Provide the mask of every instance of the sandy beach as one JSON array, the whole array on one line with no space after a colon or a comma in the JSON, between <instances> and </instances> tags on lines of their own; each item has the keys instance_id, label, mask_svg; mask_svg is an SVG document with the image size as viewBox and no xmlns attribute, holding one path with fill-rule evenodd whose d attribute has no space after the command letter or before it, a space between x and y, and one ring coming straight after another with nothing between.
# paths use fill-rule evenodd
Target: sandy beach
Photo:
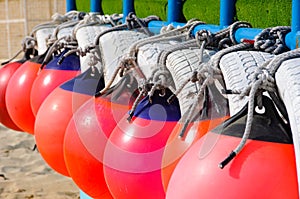
<instances>
[{"instance_id":1,"label":"sandy beach","mask_svg":"<svg viewBox=\"0 0 300 199\"><path fill-rule=\"evenodd\" d=\"M61 175L52 170L44 161L37 150L33 150L35 144L33 135L22 132L13 131L1 125L0 126L0 199L79 199L79 190L73 182L72 179Z\"/></svg>"}]
</instances>

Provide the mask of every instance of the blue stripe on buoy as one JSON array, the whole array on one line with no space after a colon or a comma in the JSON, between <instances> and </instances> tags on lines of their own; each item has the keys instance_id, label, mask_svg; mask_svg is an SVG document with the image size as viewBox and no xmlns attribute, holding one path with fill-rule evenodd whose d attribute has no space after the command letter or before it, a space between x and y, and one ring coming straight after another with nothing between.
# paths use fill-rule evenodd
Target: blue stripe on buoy
<instances>
[{"instance_id":1,"label":"blue stripe on buoy","mask_svg":"<svg viewBox=\"0 0 300 199\"><path fill-rule=\"evenodd\" d=\"M70 50L66 49L61 54L57 55L55 55L51 61L45 66L45 69L63 70L80 70L80 61L79 56L74 53L64 58L62 63L60 64L58 64L58 62L64 55L66 53Z\"/></svg>"},{"instance_id":2,"label":"blue stripe on buoy","mask_svg":"<svg viewBox=\"0 0 300 199\"><path fill-rule=\"evenodd\" d=\"M135 111L134 116L135 117L137 117L150 120L165 121L178 121L181 117L180 107L178 99L176 98L169 104L167 100L173 93L168 89L166 89L164 96L160 96L159 91L156 91L152 97L152 103L150 103L149 98L149 96L145 97L138 105Z\"/></svg>"},{"instance_id":3,"label":"blue stripe on buoy","mask_svg":"<svg viewBox=\"0 0 300 199\"><path fill-rule=\"evenodd\" d=\"M74 78L66 82L60 86L60 88L69 91L84 94L94 96L95 94L103 89L105 84L103 76L99 73L97 68L93 74L91 67L88 70Z\"/></svg>"}]
</instances>

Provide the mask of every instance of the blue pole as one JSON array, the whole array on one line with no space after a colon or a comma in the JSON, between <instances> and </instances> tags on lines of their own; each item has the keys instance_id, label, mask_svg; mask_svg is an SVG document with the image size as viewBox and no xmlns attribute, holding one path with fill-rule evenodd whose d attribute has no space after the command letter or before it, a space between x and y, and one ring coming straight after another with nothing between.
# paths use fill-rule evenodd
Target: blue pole
<instances>
[{"instance_id":1,"label":"blue pole","mask_svg":"<svg viewBox=\"0 0 300 199\"><path fill-rule=\"evenodd\" d=\"M168 0L168 5L167 18L167 22L169 23L176 22L180 22L183 17L182 11L183 5L183 0Z\"/></svg>"},{"instance_id":2,"label":"blue pole","mask_svg":"<svg viewBox=\"0 0 300 199\"><path fill-rule=\"evenodd\" d=\"M300 0L293 0L292 3L292 17L291 26L292 32L296 33L296 32L300 31Z\"/></svg>"},{"instance_id":3,"label":"blue pole","mask_svg":"<svg viewBox=\"0 0 300 199\"><path fill-rule=\"evenodd\" d=\"M236 0L220 0L220 25L221 27L225 27L228 26L234 22L235 10L235 6Z\"/></svg>"},{"instance_id":4,"label":"blue pole","mask_svg":"<svg viewBox=\"0 0 300 199\"><path fill-rule=\"evenodd\" d=\"M77 10L76 5L76 1L74 0L66 0L66 12L68 12L73 10Z\"/></svg>"},{"instance_id":5,"label":"blue pole","mask_svg":"<svg viewBox=\"0 0 300 199\"><path fill-rule=\"evenodd\" d=\"M134 6L134 0L123 0L123 22L125 22L125 19L127 15L131 12L135 13Z\"/></svg>"},{"instance_id":6,"label":"blue pole","mask_svg":"<svg viewBox=\"0 0 300 199\"><path fill-rule=\"evenodd\" d=\"M101 0L90 0L90 12L103 15L104 14L102 8L101 4Z\"/></svg>"},{"instance_id":7,"label":"blue pole","mask_svg":"<svg viewBox=\"0 0 300 199\"><path fill-rule=\"evenodd\" d=\"M291 32L286 35L285 41L288 47L291 49L299 48L300 43L300 0L292 0L292 5L291 28Z\"/></svg>"}]
</instances>

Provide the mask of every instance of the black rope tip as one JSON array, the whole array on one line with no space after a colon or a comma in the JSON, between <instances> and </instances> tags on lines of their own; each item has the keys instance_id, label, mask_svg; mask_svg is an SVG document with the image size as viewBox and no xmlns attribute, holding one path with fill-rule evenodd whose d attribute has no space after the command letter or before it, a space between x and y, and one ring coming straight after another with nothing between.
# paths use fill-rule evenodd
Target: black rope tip
<instances>
[{"instance_id":1,"label":"black rope tip","mask_svg":"<svg viewBox=\"0 0 300 199\"><path fill-rule=\"evenodd\" d=\"M9 62L10 61L6 61L1 63L2 66L8 64Z\"/></svg>"},{"instance_id":2,"label":"black rope tip","mask_svg":"<svg viewBox=\"0 0 300 199\"><path fill-rule=\"evenodd\" d=\"M43 61L40 67L41 70L45 67L46 63L47 62Z\"/></svg>"},{"instance_id":3,"label":"black rope tip","mask_svg":"<svg viewBox=\"0 0 300 199\"><path fill-rule=\"evenodd\" d=\"M37 145L35 144L32 150L33 151L37 150Z\"/></svg>"},{"instance_id":4,"label":"black rope tip","mask_svg":"<svg viewBox=\"0 0 300 199\"><path fill-rule=\"evenodd\" d=\"M57 64L60 65L61 65L64 60L65 57L63 56L58 60Z\"/></svg>"},{"instance_id":5,"label":"black rope tip","mask_svg":"<svg viewBox=\"0 0 300 199\"><path fill-rule=\"evenodd\" d=\"M132 120L134 113L132 112L130 112L128 118L127 116L127 121L130 123Z\"/></svg>"},{"instance_id":6,"label":"black rope tip","mask_svg":"<svg viewBox=\"0 0 300 199\"><path fill-rule=\"evenodd\" d=\"M236 156L236 152L232 151L226 159L224 160L218 165L220 169L222 169L232 160L234 160L232 159Z\"/></svg>"},{"instance_id":7,"label":"black rope tip","mask_svg":"<svg viewBox=\"0 0 300 199\"><path fill-rule=\"evenodd\" d=\"M97 97L104 95L106 93L102 90L97 92L96 92L94 96Z\"/></svg>"},{"instance_id":8,"label":"black rope tip","mask_svg":"<svg viewBox=\"0 0 300 199\"><path fill-rule=\"evenodd\" d=\"M171 104L175 98L177 96L174 94L172 94L167 100L168 103Z\"/></svg>"},{"instance_id":9,"label":"black rope tip","mask_svg":"<svg viewBox=\"0 0 300 199\"><path fill-rule=\"evenodd\" d=\"M101 96L101 92L96 92L94 96L97 97Z\"/></svg>"},{"instance_id":10,"label":"black rope tip","mask_svg":"<svg viewBox=\"0 0 300 199\"><path fill-rule=\"evenodd\" d=\"M222 94L233 94L233 91L229 89L223 89L221 90Z\"/></svg>"},{"instance_id":11,"label":"black rope tip","mask_svg":"<svg viewBox=\"0 0 300 199\"><path fill-rule=\"evenodd\" d=\"M182 139L185 135L185 133L190 122L190 120L187 120L184 124L184 125L179 135L180 138Z\"/></svg>"}]
</instances>

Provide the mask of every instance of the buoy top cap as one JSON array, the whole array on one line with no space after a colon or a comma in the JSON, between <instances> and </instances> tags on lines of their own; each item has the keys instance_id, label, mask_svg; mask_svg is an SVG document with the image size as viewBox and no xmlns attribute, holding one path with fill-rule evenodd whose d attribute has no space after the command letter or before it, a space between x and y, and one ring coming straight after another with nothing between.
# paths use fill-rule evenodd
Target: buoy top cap
<instances>
[{"instance_id":1,"label":"buoy top cap","mask_svg":"<svg viewBox=\"0 0 300 199\"><path fill-rule=\"evenodd\" d=\"M181 117L180 107L179 102L177 98L170 103L167 102L167 99L173 94L169 89L165 89L165 93L162 95L160 91L155 91L154 95L151 98L151 103L149 99L150 98L149 96L145 97L138 105L135 111L133 116L149 120L164 121L178 121Z\"/></svg>"}]
</instances>

